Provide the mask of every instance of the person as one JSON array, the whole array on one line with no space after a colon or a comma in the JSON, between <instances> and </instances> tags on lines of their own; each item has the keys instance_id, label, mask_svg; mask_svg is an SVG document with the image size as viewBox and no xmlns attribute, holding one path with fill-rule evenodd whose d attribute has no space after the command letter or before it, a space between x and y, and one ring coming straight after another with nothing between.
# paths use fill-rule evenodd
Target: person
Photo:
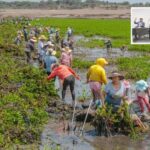
<instances>
[{"instance_id":1,"label":"person","mask_svg":"<svg viewBox=\"0 0 150 150\"><path fill-rule=\"evenodd\" d=\"M57 52L52 49L47 49L46 56L44 58L44 67L46 71L48 76L51 74L51 65L57 63L58 61L56 57L55 58L56 53Z\"/></svg>"},{"instance_id":2,"label":"person","mask_svg":"<svg viewBox=\"0 0 150 150\"><path fill-rule=\"evenodd\" d=\"M71 67L72 65L72 52L71 54L72 50L68 47L66 47L62 49L62 53L60 59L60 63L64 65L66 65Z\"/></svg>"},{"instance_id":3,"label":"person","mask_svg":"<svg viewBox=\"0 0 150 150\"><path fill-rule=\"evenodd\" d=\"M136 97L138 104L139 104L141 113L144 114L148 112L150 112L150 106L149 99L147 91L149 87L146 81L142 80L140 80L136 82Z\"/></svg>"},{"instance_id":4,"label":"person","mask_svg":"<svg viewBox=\"0 0 150 150\"><path fill-rule=\"evenodd\" d=\"M63 81L62 96L62 100L65 101L65 96L67 87L70 86L70 89L72 97L73 103L72 102L73 106L75 102L75 93L74 89L75 83L75 78L79 80L80 80L80 77L69 67L64 65L54 64L52 66L52 70L51 74L46 78L49 80L50 80L55 77L57 76L59 76L57 77Z\"/></svg>"},{"instance_id":5,"label":"person","mask_svg":"<svg viewBox=\"0 0 150 150\"><path fill-rule=\"evenodd\" d=\"M70 38L68 42L68 45L71 50L74 50L74 45L73 47L74 42L72 38Z\"/></svg>"},{"instance_id":6,"label":"person","mask_svg":"<svg viewBox=\"0 0 150 150\"><path fill-rule=\"evenodd\" d=\"M104 98L102 92L102 85L107 83L107 79L105 70L104 68L106 64L107 66L108 62L103 58L99 58L96 60L96 64L92 65L89 69L87 73L87 84L88 82L93 95L93 104L94 106L97 102L101 104L100 105L104 104Z\"/></svg>"},{"instance_id":7,"label":"person","mask_svg":"<svg viewBox=\"0 0 150 150\"><path fill-rule=\"evenodd\" d=\"M126 45L123 45L120 49L122 53L122 57L124 55L125 51L129 50L128 49Z\"/></svg>"},{"instance_id":8,"label":"person","mask_svg":"<svg viewBox=\"0 0 150 150\"><path fill-rule=\"evenodd\" d=\"M112 44L110 40L109 40L104 43L106 47L108 53L109 52L110 52L112 48Z\"/></svg>"},{"instance_id":9,"label":"person","mask_svg":"<svg viewBox=\"0 0 150 150\"><path fill-rule=\"evenodd\" d=\"M23 32L24 38L27 43L28 40L28 33L25 25L23 28Z\"/></svg>"},{"instance_id":10,"label":"person","mask_svg":"<svg viewBox=\"0 0 150 150\"><path fill-rule=\"evenodd\" d=\"M60 37L60 32L59 34L60 29L58 27L56 30L55 37L56 43L59 43Z\"/></svg>"},{"instance_id":11,"label":"person","mask_svg":"<svg viewBox=\"0 0 150 150\"><path fill-rule=\"evenodd\" d=\"M22 39L23 35L21 31L18 31L17 36L14 42L16 45L20 45L22 43Z\"/></svg>"},{"instance_id":12,"label":"person","mask_svg":"<svg viewBox=\"0 0 150 150\"><path fill-rule=\"evenodd\" d=\"M31 38L30 36L30 39L26 44L25 52L27 57L27 63L31 63L32 56L35 52L36 48L35 47L35 43L37 42L36 38L32 36Z\"/></svg>"},{"instance_id":13,"label":"person","mask_svg":"<svg viewBox=\"0 0 150 150\"><path fill-rule=\"evenodd\" d=\"M44 45L44 41L45 42L47 38L43 35L42 34L39 38L38 47L39 61L42 65L43 59L46 53Z\"/></svg>"},{"instance_id":14,"label":"person","mask_svg":"<svg viewBox=\"0 0 150 150\"><path fill-rule=\"evenodd\" d=\"M127 100L129 98L126 95L126 87L124 81L123 83L124 76L117 72L118 71L113 71L111 75L108 77L111 81L107 84L104 91L106 96L105 97L105 102L108 106L112 106L113 110L113 111L117 111L118 109L121 105L123 101L123 100Z\"/></svg>"},{"instance_id":15,"label":"person","mask_svg":"<svg viewBox=\"0 0 150 150\"><path fill-rule=\"evenodd\" d=\"M67 38L68 42L69 40L73 35L73 31L71 27L68 27L67 32Z\"/></svg>"},{"instance_id":16,"label":"person","mask_svg":"<svg viewBox=\"0 0 150 150\"><path fill-rule=\"evenodd\" d=\"M144 28L145 26L145 22L144 24L143 18L140 18L138 22L136 18L135 17L134 24L136 24L136 27L134 28Z\"/></svg>"}]
</instances>

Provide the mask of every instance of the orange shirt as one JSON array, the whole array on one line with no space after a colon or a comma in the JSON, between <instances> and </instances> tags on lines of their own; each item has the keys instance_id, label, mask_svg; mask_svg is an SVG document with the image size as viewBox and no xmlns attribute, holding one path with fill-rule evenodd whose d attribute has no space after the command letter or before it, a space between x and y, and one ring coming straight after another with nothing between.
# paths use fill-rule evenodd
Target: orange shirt
<instances>
[{"instance_id":1,"label":"orange shirt","mask_svg":"<svg viewBox=\"0 0 150 150\"><path fill-rule=\"evenodd\" d=\"M77 77L77 76L73 70L69 67L64 65L59 65L58 67L54 69L48 77L47 79L49 80L57 76L62 80L63 80L69 76L72 75L76 77Z\"/></svg>"}]
</instances>

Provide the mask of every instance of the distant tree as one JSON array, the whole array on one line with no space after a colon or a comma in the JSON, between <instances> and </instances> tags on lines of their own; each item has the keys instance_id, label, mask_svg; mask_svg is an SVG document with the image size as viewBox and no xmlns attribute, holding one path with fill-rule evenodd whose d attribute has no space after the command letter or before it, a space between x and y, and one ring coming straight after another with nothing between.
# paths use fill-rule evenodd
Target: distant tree
<instances>
[{"instance_id":1,"label":"distant tree","mask_svg":"<svg viewBox=\"0 0 150 150\"><path fill-rule=\"evenodd\" d=\"M127 1L125 1L121 3L123 4L121 5L129 5L131 4Z\"/></svg>"}]
</instances>

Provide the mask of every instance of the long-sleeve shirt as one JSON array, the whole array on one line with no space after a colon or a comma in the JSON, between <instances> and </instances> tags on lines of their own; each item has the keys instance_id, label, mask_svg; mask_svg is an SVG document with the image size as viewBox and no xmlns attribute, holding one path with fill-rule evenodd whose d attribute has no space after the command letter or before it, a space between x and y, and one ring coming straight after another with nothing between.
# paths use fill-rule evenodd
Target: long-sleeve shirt
<instances>
[{"instance_id":1,"label":"long-sleeve shirt","mask_svg":"<svg viewBox=\"0 0 150 150\"><path fill-rule=\"evenodd\" d=\"M48 77L47 79L50 80L55 77L57 76L62 80L63 80L69 76L72 75L76 77L77 77L76 73L69 67L64 65L59 65L58 67L54 69Z\"/></svg>"},{"instance_id":2,"label":"long-sleeve shirt","mask_svg":"<svg viewBox=\"0 0 150 150\"><path fill-rule=\"evenodd\" d=\"M51 72L51 65L58 62L57 58L54 56L48 55L44 57L45 68L47 72Z\"/></svg>"},{"instance_id":3,"label":"long-sleeve shirt","mask_svg":"<svg viewBox=\"0 0 150 150\"><path fill-rule=\"evenodd\" d=\"M104 68L99 65L93 65L93 67L92 65L88 71L87 75L87 79L91 81L95 81L100 82L106 84L107 83L107 79L106 74Z\"/></svg>"},{"instance_id":4,"label":"long-sleeve shirt","mask_svg":"<svg viewBox=\"0 0 150 150\"><path fill-rule=\"evenodd\" d=\"M63 52L62 52L60 60L61 62L61 64L69 66L71 66L72 58L72 54L71 53Z\"/></svg>"}]
</instances>

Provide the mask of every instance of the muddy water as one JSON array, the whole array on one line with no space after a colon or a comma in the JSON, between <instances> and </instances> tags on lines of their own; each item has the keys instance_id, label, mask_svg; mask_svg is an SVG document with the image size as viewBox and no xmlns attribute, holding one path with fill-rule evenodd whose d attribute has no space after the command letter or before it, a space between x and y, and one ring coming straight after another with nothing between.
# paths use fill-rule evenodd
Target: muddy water
<instances>
[{"instance_id":1,"label":"muddy water","mask_svg":"<svg viewBox=\"0 0 150 150\"><path fill-rule=\"evenodd\" d=\"M44 130L41 136L41 143L40 150L44 150L55 149L59 147L60 147L61 150L136 150L150 150L150 142L149 144L150 135L146 134L143 139L136 141L131 140L130 138L126 136L118 135L108 138L102 137L97 136L95 132L94 128L86 124L85 128L84 133L81 137L81 135L79 131L75 133L72 131L70 132L64 131L64 128L66 123L62 121L58 120L50 120L50 122L46 125ZM74 52L74 56L80 58L93 61L94 60L98 57L101 57L114 58L122 56L129 57L141 55L141 53L131 52L126 51L128 52L123 53L118 49L113 49L109 54L106 50L94 48L95 49L81 48L75 48ZM86 74L87 70L76 70L76 72L80 75L81 79L81 81L76 81L75 87L76 99L77 100L78 100L82 97L85 96L89 101L91 98L91 94L90 90L89 85L85 83L86 81ZM68 104L72 104L71 95L68 87L66 94L65 102ZM116 69L116 66L112 66L110 65L106 67L106 71L108 74L113 71L112 70ZM59 87L58 93L61 99L61 88L59 83L57 79L55 85L58 90ZM84 38L78 36L78 40ZM69 121L71 124L71 117ZM132 86L133 87L133 91L134 91L134 87ZM82 123L80 126L81 127Z\"/></svg>"},{"instance_id":2,"label":"muddy water","mask_svg":"<svg viewBox=\"0 0 150 150\"><path fill-rule=\"evenodd\" d=\"M42 145L40 146L40 150L44 150L44 147L47 150L49 150L51 148L52 150L57 148L60 147L61 149L62 150L94 150L94 148L90 143L85 141L82 137L80 137L77 135L72 131L68 132L63 130L64 125L63 122L51 120L49 124L46 126L41 138L42 140Z\"/></svg>"},{"instance_id":3,"label":"muddy water","mask_svg":"<svg viewBox=\"0 0 150 150\"><path fill-rule=\"evenodd\" d=\"M106 48L87 48L79 47L75 47L74 51L73 52L74 56L78 58L83 58L81 59L93 61L97 58L99 57L110 58L127 57L132 57L144 55L146 53L131 51L121 51L120 48L111 48L113 49L109 51L108 52ZM74 37L74 41L76 42L80 40L86 41L87 42L91 40L92 39L104 40L105 41L109 39L110 38L99 36L95 36L88 38L89 37L85 37L81 35L77 35L75 36Z\"/></svg>"},{"instance_id":4,"label":"muddy water","mask_svg":"<svg viewBox=\"0 0 150 150\"><path fill-rule=\"evenodd\" d=\"M41 138L42 140L42 144L40 148L42 150L46 147L47 149L50 148L54 149L55 148L59 146L60 146L62 150L112 150L134 150L134 147L141 148L141 144L146 141L149 136L145 137L147 138L139 144L139 142L134 142L127 137L125 136L117 136L108 138L102 137L97 136L93 127L88 124L86 124L84 132L84 133L81 137L80 130L78 130L74 133L73 131L69 132L63 130L64 127L66 123L62 121L56 120L52 120L54 121L50 121L46 126L45 129L42 134ZM78 81L76 81L75 91L76 93L76 99L78 104L79 104L78 100L83 93L83 89L84 89L86 93L88 98L86 99L91 99L91 94L90 89L88 84L85 84L86 78L86 71L88 70L77 70L78 74L80 75L81 79L82 82ZM72 103L71 96L70 92L68 87L65 99L66 103L70 104ZM110 67L106 67L106 71L109 72L115 68L115 66L108 66ZM82 122L78 125L81 130L81 128L83 124ZM71 117L69 121L71 125ZM59 90L59 92L61 98L61 93ZM148 144L147 142L147 146L149 146Z\"/></svg>"},{"instance_id":5,"label":"muddy water","mask_svg":"<svg viewBox=\"0 0 150 150\"><path fill-rule=\"evenodd\" d=\"M76 58L81 58L82 56L82 59L86 60L93 61L98 58L100 57L109 58L127 57L131 57L140 56L144 54L144 53L137 52L127 51L123 52L118 48L112 48L112 50L108 52L106 49L98 48L88 48L78 47L74 49L73 53Z\"/></svg>"}]
</instances>

